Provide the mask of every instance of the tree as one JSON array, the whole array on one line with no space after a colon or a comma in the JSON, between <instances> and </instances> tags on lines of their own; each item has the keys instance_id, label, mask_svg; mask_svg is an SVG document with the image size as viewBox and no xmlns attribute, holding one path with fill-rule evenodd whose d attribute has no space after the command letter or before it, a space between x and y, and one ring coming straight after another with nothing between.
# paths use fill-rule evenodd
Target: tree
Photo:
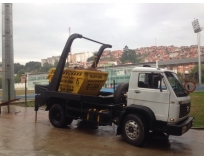
<instances>
[{"instance_id":1,"label":"tree","mask_svg":"<svg viewBox=\"0 0 205 160\"><path fill-rule=\"evenodd\" d=\"M24 67L26 66L19 64L21 63L14 63L14 74L17 74L19 70L26 68Z\"/></svg>"},{"instance_id":2,"label":"tree","mask_svg":"<svg viewBox=\"0 0 205 160\"><path fill-rule=\"evenodd\" d=\"M43 67L40 68L40 72L48 72L50 68L55 67L53 66L47 62L45 63L44 63Z\"/></svg>"},{"instance_id":3,"label":"tree","mask_svg":"<svg viewBox=\"0 0 205 160\"><path fill-rule=\"evenodd\" d=\"M189 75L189 79L195 82L196 83L200 82L199 81L199 71L198 73L199 70L198 65L195 65L193 69L190 71ZM204 64L202 64L201 67L201 80L203 84L204 82Z\"/></svg>"},{"instance_id":4,"label":"tree","mask_svg":"<svg viewBox=\"0 0 205 160\"><path fill-rule=\"evenodd\" d=\"M22 69L18 71L17 74L17 75L22 76L24 73L25 75L25 73L24 69Z\"/></svg>"},{"instance_id":5,"label":"tree","mask_svg":"<svg viewBox=\"0 0 205 160\"><path fill-rule=\"evenodd\" d=\"M121 58L120 59L122 63L128 63L126 62L134 63L138 63L139 61L138 59L137 61L137 56L134 50L128 48L128 46L125 46L125 48L123 48L123 53Z\"/></svg>"},{"instance_id":6,"label":"tree","mask_svg":"<svg viewBox=\"0 0 205 160\"><path fill-rule=\"evenodd\" d=\"M187 80L184 78L182 73L178 72L177 75L181 82L182 83L183 83Z\"/></svg>"},{"instance_id":7,"label":"tree","mask_svg":"<svg viewBox=\"0 0 205 160\"><path fill-rule=\"evenodd\" d=\"M93 56L92 56L88 58L87 57L87 62L90 62L94 61L94 58L97 54L97 52L93 52Z\"/></svg>"},{"instance_id":8,"label":"tree","mask_svg":"<svg viewBox=\"0 0 205 160\"><path fill-rule=\"evenodd\" d=\"M21 76L17 75L14 77L14 82L16 83L20 83L21 81Z\"/></svg>"},{"instance_id":9,"label":"tree","mask_svg":"<svg viewBox=\"0 0 205 160\"><path fill-rule=\"evenodd\" d=\"M57 66L59 62L58 60L55 60L54 67L58 67Z\"/></svg>"},{"instance_id":10,"label":"tree","mask_svg":"<svg viewBox=\"0 0 205 160\"><path fill-rule=\"evenodd\" d=\"M40 69L41 68L41 64L42 63L38 62L31 61L25 64L25 71L28 72L34 72Z\"/></svg>"}]
</instances>

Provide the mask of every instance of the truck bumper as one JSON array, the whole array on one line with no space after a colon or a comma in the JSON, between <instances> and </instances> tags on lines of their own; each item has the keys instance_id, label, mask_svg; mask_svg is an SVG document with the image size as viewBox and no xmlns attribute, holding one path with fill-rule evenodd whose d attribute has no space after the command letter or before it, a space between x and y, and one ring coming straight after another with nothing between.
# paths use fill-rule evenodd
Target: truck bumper
<instances>
[{"instance_id":1,"label":"truck bumper","mask_svg":"<svg viewBox=\"0 0 205 160\"><path fill-rule=\"evenodd\" d=\"M188 117L187 119L177 124L172 125L168 125L167 128L167 134L172 135L180 136L181 135L188 131L192 126L194 122L194 118L192 117Z\"/></svg>"}]
</instances>

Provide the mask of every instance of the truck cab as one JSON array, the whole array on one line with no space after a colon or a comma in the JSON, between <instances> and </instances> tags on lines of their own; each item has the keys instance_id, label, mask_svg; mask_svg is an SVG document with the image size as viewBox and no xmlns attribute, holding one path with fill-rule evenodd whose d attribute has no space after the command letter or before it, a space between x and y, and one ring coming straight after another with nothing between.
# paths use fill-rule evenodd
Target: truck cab
<instances>
[{"instance_id":1,"label":"truck cab","mask_svg":"<svg viewBox=\"0 0 205 160\"><path fill-rule=\"evenodd\" d=\"M133 69L130 80L128 93L127 104L128 106L132 104L136 104L148 107L153 111L157 121L161 121L169 123L174 124L183 120L187 118L190 111L191 99L186 90L184 89L177 76L174 72L163 69L152 68L144 67L138 67Z\"/></svg>"},{"instance_id":2,"label":"truck cab","mask_svg":"<svg viewBox=\"0 0 205 160\"><path fill-rule=\"evenodd\" d=\"M119 129L118 132L124 134L125 139L131 144L138 143L137 140L134 142L135 138L137 139L137 134L140 135L138 131L143 130L145 138L146 132L153 131L159 131L167 134L168 135L174 135L179 136L183 134L189 130L193 124L194 118L189 116L191 104L191 99L188 92L184 88L182 84L176 74L176 73L165 69L146 67L135 67L132 71L126 95L127 95L126 103L123 114L127 117L132 113L132 117L127 119L126 118L122 118L124 122L122 128ZM120 88L117 88L118 92L124 86L120 86ZM141 122L138 122L140 118Z\"/></svg>"}]
</instances>

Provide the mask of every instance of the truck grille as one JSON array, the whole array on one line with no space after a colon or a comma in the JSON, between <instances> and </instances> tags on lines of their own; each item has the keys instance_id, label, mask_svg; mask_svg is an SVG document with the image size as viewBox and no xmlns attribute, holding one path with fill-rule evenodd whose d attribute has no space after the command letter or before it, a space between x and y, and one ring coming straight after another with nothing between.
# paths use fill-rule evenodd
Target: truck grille
<instances>
[{"instance_id":1,"label":"truck grille","mask_svg":"<svg viewBox=\"0 0 205 160\"><path fill-rule=\"evenodd\" d=\"M187 104L182 104L180 105L180 109L179 118L181 118L189 114L190 113L190 109L191 105L190 103L185 103Z\"/></svg>"}]
</instances>

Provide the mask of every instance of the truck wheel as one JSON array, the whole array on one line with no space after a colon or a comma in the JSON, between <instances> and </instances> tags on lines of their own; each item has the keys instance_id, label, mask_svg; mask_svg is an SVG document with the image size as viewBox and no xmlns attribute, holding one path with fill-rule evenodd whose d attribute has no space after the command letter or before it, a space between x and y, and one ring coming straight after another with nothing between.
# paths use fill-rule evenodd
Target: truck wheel
<instances>
[{"instance_id":1,"label":"truck wheel","mask_svg":"<svg viewBox=\"0 0 205 160\"><path fill-rule=\"evenodd\" d=\"M114 103L118 104L121 103L125 103L123 104L127 105L127 97L123 94L126 94L128 90L129 84L130 83L128 83L122 82L124 83L120 83L117 87L117 88L114 93L114 98L113 96Z\"/></svg>"},{"instance_id":2,"label":"truck wheel","mask_svg":"<svg viewBox=\"0 0 205 160\"><path fill-rule=\"evenodd\" d=\"M125 118L122 125L122 135L126 142L128 143L139 147L143 145L143 144L146 140L146 138L148 134L148 132L146 128L145 124L139 116L135 114L130 114L125 117Z\"/></svg>"},{"instance_id":3,"label":"truck wheel","mask_svg":"<svg viewBox=\"0 0 205 160\"><path fill-rule=\"evenodd\" d=\"M66 119L64 111L62 107L63 106L58 105L60 104L55 104L50 108L49 113L49 118L50 122L54 127L61 128L65 127L67 125L66 123Z\"/></svg>"}]
</instances>

